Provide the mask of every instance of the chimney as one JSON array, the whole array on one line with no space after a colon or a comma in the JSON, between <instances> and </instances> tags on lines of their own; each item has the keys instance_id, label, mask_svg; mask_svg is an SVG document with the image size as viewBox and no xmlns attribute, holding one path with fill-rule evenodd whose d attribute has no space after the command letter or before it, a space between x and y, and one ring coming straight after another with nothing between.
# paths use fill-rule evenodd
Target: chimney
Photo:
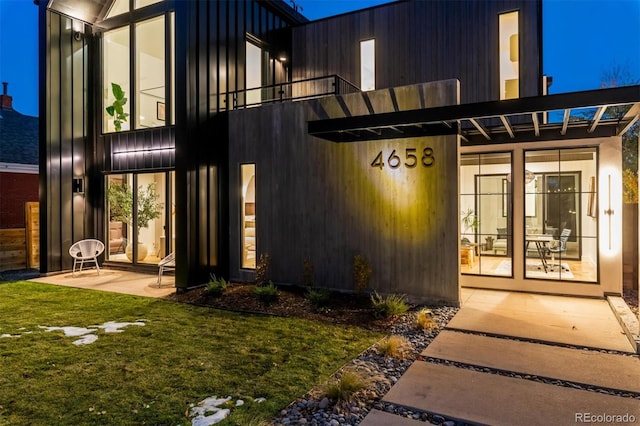
<instances>
[{"instance_id":1,"label":"chimney","mask_svg":"<svg viewBox=\"0 0 640 426\"><path fill-rule=\"evenodd\" d=\"M12 106L12 97L7 94L8 92L8 82L2 82L3 88L3 92L1 96L0 94L0 109L13 109Z\"/></svg>"}]
</instances>

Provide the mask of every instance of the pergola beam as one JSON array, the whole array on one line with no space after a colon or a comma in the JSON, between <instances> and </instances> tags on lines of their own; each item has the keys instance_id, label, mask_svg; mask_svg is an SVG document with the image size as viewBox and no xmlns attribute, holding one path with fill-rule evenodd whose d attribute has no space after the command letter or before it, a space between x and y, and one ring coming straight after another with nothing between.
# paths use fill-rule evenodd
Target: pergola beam
<instances>
[{"instance_id":1,"label":"pergola beam","mask_svg":"<svg viewBox=\"0 0 640 426\"><path fill-rule=\"evenodd\" d=\"M509 135L512 139L516 136L515 135L507 117L504 115L500 115L500 118L505 128Z\"/></svg>"},{"instance_id":2,"label":"pergola beam","mask_svg":"<svg viewBox=\"0 0 640 426\"><path fill-rule=\"evenodd\" d=\"M538 120L537 112L534 112L531 114L534 128L535 135L536 137L540 136L540 128Z\"/></svg>"},{"instance_id":3,"label":"pergola beam","mask_svg":"<svg viewBox=\"0 0 640 426\"><path fill-rule=\"evenodd\" d=\"M491 140L491 137L490 137L488 132L477 120L473 118L469 118L469 120L474 127L488 140Z\"/></svg>"},{"instance_id":4,"label":"pergola beam","mask_svg":"<svg viewBox=\"0 0 640 426\"><path fill-rule=\"evenodd\" d=\"M570 108L564 110L563 125L562 124L561 134L562 136L566 135L568 125L570 117L570 113L571 109Z\"/></svg>"},{"instance_id":5,"label":"pergola beam","mask_svg":"<svg viewBox=\"0 0 640 426\"><path fill-rule=\"evenodd\" d=\"M608 106L600 106L597 111L595 115L591 125L589 129L588 128L588 133L593 133L604 113L607 107Z\"/></svg>"}]
</instances>

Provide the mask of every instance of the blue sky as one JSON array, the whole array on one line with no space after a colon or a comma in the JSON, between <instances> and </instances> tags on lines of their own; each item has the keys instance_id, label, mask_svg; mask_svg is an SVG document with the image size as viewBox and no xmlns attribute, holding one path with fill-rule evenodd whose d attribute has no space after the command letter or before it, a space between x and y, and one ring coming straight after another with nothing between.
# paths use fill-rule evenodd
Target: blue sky
<instances>
[{"instance_id":1,"label":"blue sky","mask_svg":"<svg viewBox=\"0 0 640 426\"><path fill-rule=\"evenodd\" d=\"M545 74L553 76L554 81L550 93L559 93L600 88L603 74L617 65L626 68L635 79L640 80L640 0L543 0L543 68ZM9 94L13 96L15 109L24 114L37 116L37 71L37 9L32 0L0 0L0 81L9 81ZM311 19L317 19L388 2L384 0L297 0L302 9L301 13Z\"/></svg>"}]
</instances>

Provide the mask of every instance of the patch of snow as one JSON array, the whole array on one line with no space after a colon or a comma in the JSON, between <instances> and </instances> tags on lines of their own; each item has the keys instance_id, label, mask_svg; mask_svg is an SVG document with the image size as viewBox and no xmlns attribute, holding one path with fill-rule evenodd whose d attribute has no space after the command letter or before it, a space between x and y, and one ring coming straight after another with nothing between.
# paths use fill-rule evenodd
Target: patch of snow
<instances>
[{"instance_id":1,"label":"patch of snow","mask_svg":"<svg viewBox=\"0 0 640 426\"><path fill-rule=\"evenodd\" d=\"M94 334L87 334L76 340L72 342L72 344L77 345L85 345L90 344L98 340L98 336Z\"/></svg>"},{"instance_id":2,"label":"patch of snow","mask_svg":"<svg viewBox=\"0 0 640 426\"><path fill-rule=\"evenodd\" d=\"M55 331L63 331L64 335L68 337L76 337L81 336L92 333L98 330L94 328L90 329L91 328L77 327L70 326L62 327L55 327L39 326L44 329L48 332Z\"/></svg>"},{"instance_id":3,"label":"patch of snow","mask_svg":"<svg viewBox=\"0 0 640 426\"><path fill-rule=\"evenodd\" d=\"M230 414L230 410L219 408L219 406L224 404L231 400L231 397L223 398L218 398L214 395L213 397L209 397L203 400L190 410L190 417L192 417L192 426L209 426L217 423L223 420ZM207 413L213 413L208 415Z\"/></svg>"},{"instance_id":4,"label":"patch of snow","mask_svg":"<svg viewBox=\"0 0 640 426\"><path fill-rule=\"evenodd\" d=\"M236 401L236 407L244 405L244 401L243 400L240 400Z\"/></svg>"},{"instance_id":5,"label":"patch of snow","mask_svg":"<svg viewBox=\"0 0 640 426\"><path fill-rule=\"evenodd\" d=\"M262 403L266 401L266 398L262 397L260 397L253 400L257 403Z\"/></svg>"},{"instance_id":6,"label":"patch of snow","mask_svg":"<svg viewBox=\"0 0 640 426\"><path fill-rule=\"evenodd\" d=\"M2 334L1 336L0 334L0 338L17 338L22 336L20 335Z\"/></svg>"},{"instance_id":7,"label":"patch of snow","mask_svg":"<svg viewBox=\"0 0 640 426\"><path fill-rule=\"evenodd\" d=\"M143 326L146 324L140 321L132 322L120 322L110 321L104 323L101 325L96 325L95 327L103 329L107 333L119 333L124 331L122 329L130 325Z\"/></svg>"}]
</instances>

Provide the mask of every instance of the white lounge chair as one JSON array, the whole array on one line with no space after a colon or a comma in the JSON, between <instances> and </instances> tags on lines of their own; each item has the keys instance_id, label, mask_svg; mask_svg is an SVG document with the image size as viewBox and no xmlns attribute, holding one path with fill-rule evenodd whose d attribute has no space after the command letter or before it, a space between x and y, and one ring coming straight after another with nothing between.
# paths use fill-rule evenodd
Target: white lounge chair
<instances>
[{"instance_id":1,"label":"white lounge chair","mask_svg":"<svg viewBox=\"0 0 640 426\"><path fill-rule=\"evenodd\" d=\"M161 281L162 275L165 270L175 270L175 252L172 252L161 260L158 264L159 268L159 271L157 283L158 288L162 287L161 286Z\"/></svg>"},{"instance_id":2,"label":"white lounge chair","mask_svg":"<svg viewBox=\"0 0 640 426\"><path fill-rule=\"evenodd\" d=\"M101 241L94 239L86 239L77 242L72 245L69 250L69 253L74 260L73 267L72 276L75 275L77 262L80 264L79 271L81 272L85 263L94 263L96 267L99 276L100 268L98 262L98 257L103 253L105 246Z\"/></svg>"}]
</instances>

